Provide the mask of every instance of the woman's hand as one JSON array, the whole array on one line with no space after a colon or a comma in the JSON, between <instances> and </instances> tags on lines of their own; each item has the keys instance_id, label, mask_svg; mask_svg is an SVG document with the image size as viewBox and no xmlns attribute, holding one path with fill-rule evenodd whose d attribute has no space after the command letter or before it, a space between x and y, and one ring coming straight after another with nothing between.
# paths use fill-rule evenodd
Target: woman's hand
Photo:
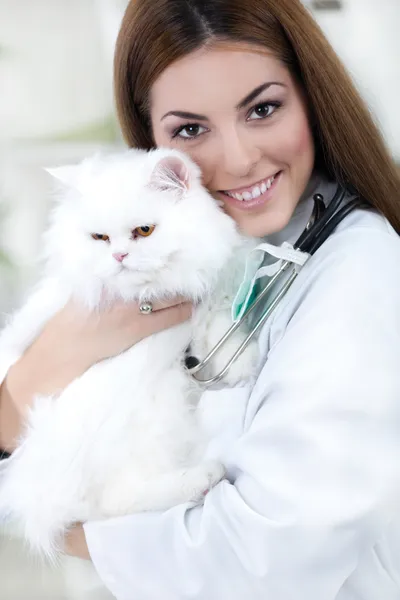
<instances>
[{"instance_id":1,"label":"woman's hand","mask_svg":"<svg viewBox=\"0 0 400 600\"><path fill-rule=\"evenodd\" d=\"M137 303L126 303L119 301L113 305L98 311L91 312L71 302L48 322L43 331L20 360L11 368L7 377L0 389L0 446L11 451L15 448L15 441L19 434L22 420L35 394L51 395L59 392L93 365L102 360L119 354L149 335L178 324L188 319L191 315L192 305L177 299L166 303L153 303L153 313L144 315L140 313Z\"/></svg>"},{"instance_id":2,"label":"woman's hand","mask_svg":"<svg viewBox=\"0 0 400 600\"><path fill-rule=\"evenodd\" d=\"M90 557L83 527L81 524L76 524L68 533L65 538L65 544L64 549L66 554L79 558L83 559L90 560Z\"/></svg>"},{"instance_id":3,"label":"woman's hand","mask_svg":"<svg viewBox=\"0 0 400 600\"><path fill-rule=\"evenodd\" d=\"M137 303L126 303L122 301L116 301L113 305L91 312L71 302L48 323L42 335L38 340L38 344L46 354L58 348L62 341L64 357L69 359L73 356L78 356L83 364L90 366L97 362L120 353L152 334L180 323L188 319L191 314L192 305L179 299L167 302L153 302L153 313L144 315L140 311Z\"/></svg>"}]
</instances>

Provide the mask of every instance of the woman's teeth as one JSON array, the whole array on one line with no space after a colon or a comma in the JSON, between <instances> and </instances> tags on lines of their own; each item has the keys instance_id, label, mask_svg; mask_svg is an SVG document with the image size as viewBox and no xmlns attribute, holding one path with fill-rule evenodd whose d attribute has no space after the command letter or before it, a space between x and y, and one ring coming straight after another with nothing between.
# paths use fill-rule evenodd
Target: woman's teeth
<instances>
[{"instance_id":1,"label":"woman's teeth","mask_svg":"<svg viewBox=\"0 0 400 600\"><path fill-rule=\"evenodd\" d=\"M270 178L255 186L250 190L242 193L224 192L231 197L240 201L247 201L258 198L262 194L266 192L272 185L276 177L274 176Z\"/></svg>"}]
</instances>

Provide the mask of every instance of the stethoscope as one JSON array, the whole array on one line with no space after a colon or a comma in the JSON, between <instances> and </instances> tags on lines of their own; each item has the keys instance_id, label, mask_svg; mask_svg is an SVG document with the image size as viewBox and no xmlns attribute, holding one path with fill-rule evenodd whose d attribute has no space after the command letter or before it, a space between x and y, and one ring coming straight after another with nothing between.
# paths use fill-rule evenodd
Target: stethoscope
<instances>
[{"instance_id":1,"label":"stethoscope","mask_svg":"<svg viewBox=\"0 0 400 600\"><path fill-rule=\"evenodd\" d=\"M269 281L240 318L236 320L205 358L193 366L187 365L187 369L196 381L207 387L220 381L256 335L287 293L298 275L299 271L291 260L284 260L278 270ZM294 245L294 249L312 256L329 237L341 221L356 208L370 208L369 204L358 196L354 195L341 207L347 193L347 189L339 184L330 203L326 206L322 195L318 193L313 196L314 205L311 217L306 227ZM279 280L285 272L285 282L276 294L265 311L255 324L245 339L222 370L216 375L207 379L202 379L197 376L209 363L224 344L253 312ZM291 266L292 270L288 276L288 272Z\"/></svg>"}]
</instances>

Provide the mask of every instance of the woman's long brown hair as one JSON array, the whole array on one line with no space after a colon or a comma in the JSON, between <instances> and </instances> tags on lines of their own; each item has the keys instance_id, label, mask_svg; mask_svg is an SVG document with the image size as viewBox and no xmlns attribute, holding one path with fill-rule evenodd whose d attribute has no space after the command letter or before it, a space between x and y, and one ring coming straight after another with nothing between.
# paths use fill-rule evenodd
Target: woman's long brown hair
<instances>
[{"instance_id":1,"label":"woman's long brown hair","mask_svg":"<svg viewBox=\"0 0 400 600\"><path fill-rule=\"evenodd\" d=\"M338 57L308 11L299 0L131 0L125 14L117 42L114 67L115 93L118 114L124 136L129 146L147 149L154 147L148 110L151 86L158 77L171 63L208 43L225 40L257 44L271 50L290 70L300 83L307 96L317 153L317 165L331 177L344 184L353 186L363 198L385 215L396 230L400 233L400 180L395 164L371 115Z\"/></svg>"}]
</instances>

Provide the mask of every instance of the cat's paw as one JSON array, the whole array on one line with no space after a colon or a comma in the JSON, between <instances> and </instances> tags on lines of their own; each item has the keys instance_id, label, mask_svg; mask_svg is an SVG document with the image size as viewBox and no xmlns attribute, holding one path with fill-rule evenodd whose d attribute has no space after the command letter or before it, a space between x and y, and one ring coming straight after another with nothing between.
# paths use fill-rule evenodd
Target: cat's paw
<instances>
[{"instance_id":1,"label":"cat's paw","mask_svg":"<svg viewBox=\"0 0 400 600\"><path fill-rule=\"evenodd\" d=\"M208 492L224 477L225 469L220 462L210 460L184 470L178 470L143 481L129 481L129 472L121 476L104 490L98 503L98 509L102 518L115 517L121 515L137 512L161 510L166 510L181 503L201 501Z\"/></svg>"},{"instance_id":2,"label":"cat's paw","mask_svg":"<svg viewBox=\"0 0 400 600\"><path fill-rule=\"evenodd\" d=\"M193 502L198 502L202 501L209 491L225 477L225 469L221 462L208 460L192 468L185 472L182 483L183 489L183 495L186 501Z\"/></svg>"},{"instance_id":3,"label":"cat's paw","mask_svg":"<svg viewBox=\"0 0 400 600\"><path fill-rule=\"evenodd\" d=\"M111 518L125 515L136 511L135 503L137 495L136 490L132 488L127 478L125 482L121 479L116 479L106 487L96 500L96 511L100 517L97 518Z\"/></svg>"}]
</instances>

